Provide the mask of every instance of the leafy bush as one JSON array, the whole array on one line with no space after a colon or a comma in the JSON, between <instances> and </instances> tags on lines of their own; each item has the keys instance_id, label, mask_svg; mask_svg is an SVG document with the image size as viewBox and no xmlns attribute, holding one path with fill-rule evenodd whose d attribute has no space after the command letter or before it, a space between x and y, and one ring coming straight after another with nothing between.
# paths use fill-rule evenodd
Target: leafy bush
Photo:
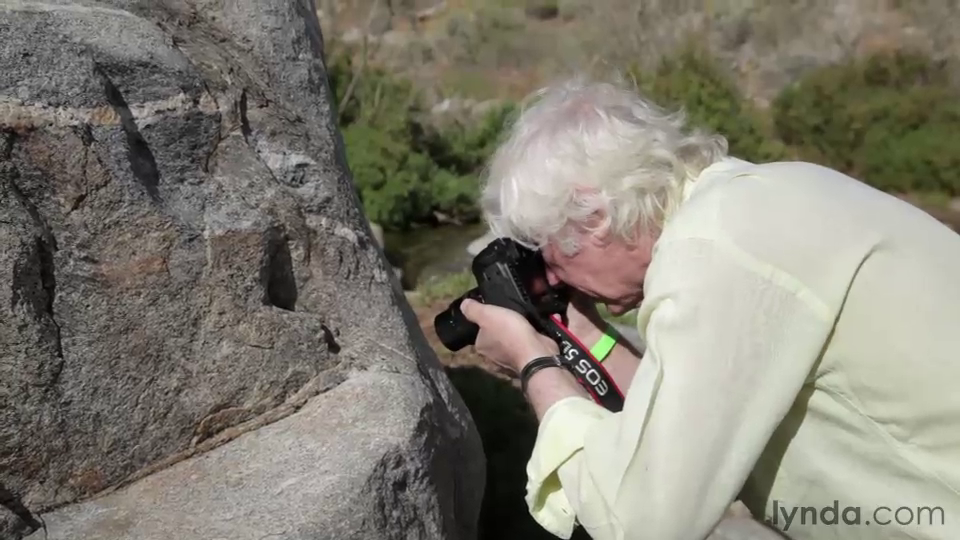
<instances>
[{"instance_id":1,"label":"leafy bush","mask_svg":"<svg viewBox=\"0 0 960 540\"><path fill-rule=\"evenodd\" d=\"M674 57L665 59L649 74L630 69L641 90L666 107L684 109L691 123L725 135L732 154L755 162L799 158L832 166L887 191L960 195L960 154L951 140L960 129L960 97L950 85L945 67L919 55L904 53L881 54L863 60L817 68L780 94L769 111L758 110L740 94L730 77L701 51L690 47ZM368 216L388 230L405 230L421 224L437 223L438 216L469 223L479 219L477 173L495 148L505 124L516 111L512 103L493 109L480 121L437 125L420 105L419 97L411 83L369 67L355 82L349 55L339 55L329 62L329 76L340 110L340 123L354 180Z\"/></svg>"},{"instance_id":2,"label":"leafy bush","mask_svg":"<svg viewBox=\"0 0 960 540\"><path fill-rule=\"evenodd\" d=\"M691 124L721 134L728 139L731 154L750 161L768 161L782 159L786 156L786 149L767 126L761 113L753 108L740 93L731 79L722 72L705 54L694 48L687 48L675 57L665 58L654 72L649 74L641 73L635 69L631 71L641 90L662 106L669 108L683 108Z\"/></svg>"},{"instance_id":3,"label":"leafy bush","mask_svg":"<svg viewBox=\"0 0 960 540\"><path fill-rule=\"evenodd\" d=\"M435 222L438 213L455 220L474 221L480 216L476 205L478 185L476 174L492 147L511 108L495 109L478 127L456 125L441 131L429 125L426 112L420 108L417 93L409 82L369 67L354 81L354 68L348 55L341 55L331 59L328 74L335 98L339 105L340 126L344 139L348 163L367 216L388 230L404 230L419 224Z\"/></svg>"},{"instance_id":4,"label":"leafy bush","mask_svg":"<svg viewBox=\"0 0 960 540\"><path fill-rule=\"evenodd\" d=\"M777 131L785 142L796 147L800 156L850 173L883 190L902 192L944 192L954 195L960 194L960 153L953 137L960 129L960 96L950 85L945 67L917 54L897 52L878 54L859 61L819 68L783 91L773 104L773 117Z\"/></svg>"},{"instance_id":5,"label":"leafy bush","mask_svg":"<svg viewBox=\"0 0 960 540\"><path fill-rule=\"evenodd\" d=\"M478 121L468 122L459 121L445 125L442 129L428 124L423 126L417 143L430 154L439 166L462 175L471 174L482 168L487 158L491 155L500 139L504 127L516 112L516 104L508 103L493 108Z\"/></svg>"}]
</instances>

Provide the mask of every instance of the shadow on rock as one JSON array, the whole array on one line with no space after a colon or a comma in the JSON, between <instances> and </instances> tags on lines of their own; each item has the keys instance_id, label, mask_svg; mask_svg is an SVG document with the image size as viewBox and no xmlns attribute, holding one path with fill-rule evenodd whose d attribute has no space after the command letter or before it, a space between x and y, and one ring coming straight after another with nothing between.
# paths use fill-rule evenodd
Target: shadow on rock
<instances>
[{"instance_id":1,"label":"shadow on rock","mask_svg":"<svg viewBox=\"0 0 960 540\"><path fill-rule=\"evenodd\" d=\"M554 536L538 525L529 514L525 502L526 466L535 442L538 424L535 416L518 389L505 380L497 377L477 366L447 367L447 373L470 410L481 436L487 461L487 479L480 519L479 540L557 540ZM589 536L577 528L571 540L588 540Z\"/></svg>"}]
</instances>

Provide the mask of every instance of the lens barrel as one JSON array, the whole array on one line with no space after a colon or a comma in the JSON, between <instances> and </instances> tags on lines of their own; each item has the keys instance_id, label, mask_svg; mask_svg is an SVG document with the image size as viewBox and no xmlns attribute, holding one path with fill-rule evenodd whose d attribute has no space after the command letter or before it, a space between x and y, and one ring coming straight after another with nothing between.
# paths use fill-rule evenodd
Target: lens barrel
<instances>
[{"instance_id":1,"label":"lens barrel","mask_svg":"<svg viewBox=\"0 0 960 540\"><path fill-rule=\"evenodd\" d=\"M447 309L436 315L434 322L435 330L440 341L448 349L455 352L475 343L480 327L467 319L460 309L462 301L466 298L482 301L479 289L474 288L452 302Z\"/></svg>"}]
</instances>

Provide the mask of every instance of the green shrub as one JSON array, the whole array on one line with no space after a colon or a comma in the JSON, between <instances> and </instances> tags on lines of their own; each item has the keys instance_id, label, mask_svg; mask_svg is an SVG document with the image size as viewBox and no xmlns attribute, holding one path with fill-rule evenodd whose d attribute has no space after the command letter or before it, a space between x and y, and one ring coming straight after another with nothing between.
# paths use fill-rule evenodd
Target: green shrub
<instances>
[{"instance_id":1,"label":"green shrub","mask_svg":"<svg viewBox=\"0 0 960 540\"><path fill-rule=\"evenodd\" d=\"M369 219L382 225L385 230L405 230L417 225L435 222L438 213L455 220L472 223L480 217L477 206L478 186L476 174L493 148L497 137L512 108L506 107L494 110L476 126L455 125L441 130L429 125L429 115L420 106L417 94L410 83L370 67L352 84L354 69L347 54L331 58L328 74L335 98L339 106L340 126L344 139L348 164L365 211Z\"/></svg>"},{"instance_id":2,"label":"green shrub","mask_svg":"<svg viewBox=\"0 0 960 540\"><path fill-rule=\"evenodd\" d=\"M882 190L902 192L924 191L960 194L960 154L952 138L960 129L960 96L950 87L945 67L920 55L907 52L878 54L862 60L819 68L784 90L774 103L772 108L776 130L785 142L796 147L800 156L850 173Z\"/></svg>"},{"instance_id":3,"label":"green shrub","mask_svg":"<svg viewBox=\"0 0 960 540\"><path fill-rule=\"evenodd\" d=\"M740 93L733 82L703 53L693 48L687 48L675 57L665 58L653 73L646 74L633 69L632 73L640 89L660 105L670 109L683 108L691 124L722 135L728 139L731 154L744 159L757 162L777 160L785 157L786 149L765 124L763 116Z\"/></svg>"},{"instance_id":4,"label":"green shrub","mask_svg":"<svg viewBox=\"0 0 960 540\"><path fill-rule=\"evenodd\" d=\"M349 165L366 212L369 218L387 228L402 227L405 223L419 219L428 214L432 206L428 183L432 170L432 164L426 156L412 152L408 142L390 133L364 123L344 127L343 133Z\"/></svg>"},{"instance_id":5,"label":"green shrub","mask_svg":"<svg viewBox=\"0 0 960 540\"><path fill-rule=\"evenodd\" d=\"M777 96L769 112L759 110L742 96L731 79L703 52L691 46L648 73L631 70L639 89L667 108L683 108L692 124L726 136L732 155L759 162L797 157L839 169L886 191L960 195L960 155L952 138L960 129L960 98L950 86L945 67L919 55L905 53L881 54L860 61L817 68ZM340 124L345 140L347 157L359 195L369 218L394 231L437 222L439 216L471 224L479 219L477 174L494 149L507 122L517 110L512 103L493 109L482 120L437 125L423 108L412 83L370 67L352 84L354 69L348 55L338 55L329 62L329 76L339 108Z\"/></svg>"},{"instance_id":6,"label":"green shrub","mask_svg":"<svg viewBox=\"0 0 960 540\"><path fill-rule=\"evenodd\" d=\"M461 175L468 175L480 170L494 150L506 125L517 111L516 104L506 103L492 108L478 120L450 122L442 128L428 125L423 126L419 136L418 145L426 150L439 166Z\"/></svg>"}]
</instances>

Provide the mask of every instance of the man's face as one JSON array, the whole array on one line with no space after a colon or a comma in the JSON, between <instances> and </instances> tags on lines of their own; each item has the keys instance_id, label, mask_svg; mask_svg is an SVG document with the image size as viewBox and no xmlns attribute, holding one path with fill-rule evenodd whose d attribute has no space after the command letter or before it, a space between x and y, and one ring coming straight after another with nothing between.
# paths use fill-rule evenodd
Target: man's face
<instances>
[{"instance_id":1,"label":"man's face","mask_svg":"<svg viewBox=\"0 0 960 540\"><path fill-rule=\"evenodd\" d=\"M612 314L619 315L637 307L643 299L643 282L650 259L653 242L642 238L637 243L629 244L619 239L613 240L601 239L588 232L584 232L580 239L581 248L577 254L569 257L552 244L543 249L543 257L546 264L548 281L554 286L561 282L581 291L595 300L606 305Z\"/></svg>"}]
</instances>

